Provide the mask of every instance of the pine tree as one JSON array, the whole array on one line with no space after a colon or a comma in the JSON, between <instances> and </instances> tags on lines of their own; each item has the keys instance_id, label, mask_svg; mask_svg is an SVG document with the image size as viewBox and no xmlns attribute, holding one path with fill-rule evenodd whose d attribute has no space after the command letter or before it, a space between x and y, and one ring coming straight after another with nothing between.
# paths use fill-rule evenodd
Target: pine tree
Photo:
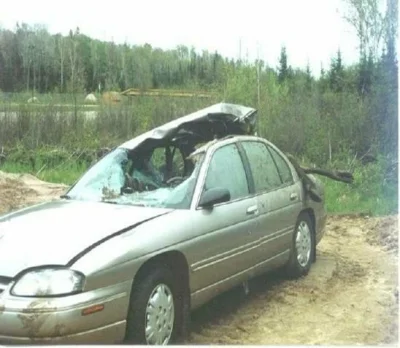
<instances>
[{"instance_id":1,"label":"pine tree","mask_svg":"<svg viewBox=\"0 0 400 348\"><path fill-rule=\"evenodd\" d=\"M288 75L288 68L287 57L286 48L284 45L281 49L281 51L279 61L278 75L278 79L279 83L282 83L287 79Z\"/></svg>"},{"instance_id":2,"label":"pine tree","mask_svg":"<svg viewBox=\"0 0 400 348\"><path fill-rule=\"evenodd\" d=\"M329 84L331 89L335 92L341 92L343 91L344 69L342 61L341 53L340 49L339 51L338 49L336 58L332 59L331 61L331 65L329 75Z\"/></svg>"},{"instance_id":3,"label":"pine tree","mask_svg":"<svg viewBox=\"0 0 400 348\"><path fill-rule=\"evenodd\" d=\"M306 68L306 90L310 92L312 88L312 78L310 66L309 62L308 61Z\"/></svg>"}]
</instances>

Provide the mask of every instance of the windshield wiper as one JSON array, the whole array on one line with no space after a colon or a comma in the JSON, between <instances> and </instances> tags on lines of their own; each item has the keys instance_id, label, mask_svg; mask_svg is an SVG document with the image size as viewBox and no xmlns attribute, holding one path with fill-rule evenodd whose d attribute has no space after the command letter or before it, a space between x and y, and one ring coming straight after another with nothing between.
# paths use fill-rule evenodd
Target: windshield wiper
<instances>
[{"instance_id":1,"label":"windshield wiper","mask_svg":"<svg viewBox=\"0 0 400 348\"><path fill-rule=\"evenodd\" d=\"M72 197L66 194L64 194L60 196L61 199L65 199L70 200L71 198Z\"/></svg>"}]
</instances>

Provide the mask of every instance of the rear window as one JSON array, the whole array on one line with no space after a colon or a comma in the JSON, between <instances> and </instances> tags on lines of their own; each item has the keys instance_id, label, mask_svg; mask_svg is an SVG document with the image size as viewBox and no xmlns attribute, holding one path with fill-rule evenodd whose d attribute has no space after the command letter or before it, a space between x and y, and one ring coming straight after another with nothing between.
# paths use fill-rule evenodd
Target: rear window
<instances>
[{"instance_id":1,"label":"rear window","mask_svg":"<svg viewBox=\"0 0 400 348\"><path fill-rule=\"evenodd\" d=\"M283 183L285 184L289 184L293 183L293 177L289 166L282 156L274 149L270 146L268 148L275 162L277 167Z\"/></svg>"}]
</instances>

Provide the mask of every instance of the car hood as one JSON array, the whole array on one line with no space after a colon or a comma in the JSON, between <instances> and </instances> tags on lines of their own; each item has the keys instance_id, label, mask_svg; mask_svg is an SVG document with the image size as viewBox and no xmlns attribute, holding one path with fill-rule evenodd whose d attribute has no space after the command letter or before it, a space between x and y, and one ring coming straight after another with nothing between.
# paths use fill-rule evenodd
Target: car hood
<instances>
[{"instance_id":1,"label":"car hood","mask_svg":"<svg viewBox=\"0 0 400 348\"><path fill-rule=\"evenodd\" d=\"M63 200L38 205L9 214L0 218L0 276L13 277L27 268L45 265L66 265L79 254L116 234L129 230L142 223L172 211L171 209L150 208L92 202L68 201Z\"/></svg>"}]
</instances>

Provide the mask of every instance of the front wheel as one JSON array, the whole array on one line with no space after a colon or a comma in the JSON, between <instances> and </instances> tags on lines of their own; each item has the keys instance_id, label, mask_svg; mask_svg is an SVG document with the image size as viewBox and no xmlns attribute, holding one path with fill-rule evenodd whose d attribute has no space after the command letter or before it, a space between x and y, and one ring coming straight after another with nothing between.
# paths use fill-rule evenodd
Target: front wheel
<instances>
[{"instance_id":1,"label":"front wheel","mask_svg":"<svg viewBox=\"0 0 400 348\"><path fill-rule=\"evenodd\" d=\"M309 215L303 212L298 218L293 236L291 252L290 258L288 263L286 266L286 273L292 278L298 278L308 274L312 263L314 259L315 247L314 249L315 239L315 235L313 229L313 225Z\"/></svg>"},{"instance_id":2,"label":"front wheel","mask_svg":"<svg viewBox=\"0 0 400 348\"><path fill-rule=\"evenodd\" d=\"M153 345L166 345L172 343L176 335L177 299L175 295L175 282L171 272L168 268L161 266L154 269L133 288L127 324L126 343Z\"/></svg>"}]
</instances>

